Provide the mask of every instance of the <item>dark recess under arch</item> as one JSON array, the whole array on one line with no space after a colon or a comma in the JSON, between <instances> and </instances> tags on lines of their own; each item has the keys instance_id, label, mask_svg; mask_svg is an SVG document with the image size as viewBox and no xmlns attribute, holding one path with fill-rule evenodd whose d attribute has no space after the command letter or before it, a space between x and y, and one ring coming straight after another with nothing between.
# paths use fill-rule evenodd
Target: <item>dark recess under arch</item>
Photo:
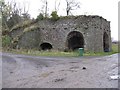
<instances>
[{"instance_id":1,"label":"dark recess under arch","mask_svg":"<svg viewBox=\"0 0 120 90\"><path fill-rule=\"evenodd\" d=\"M67 46L69 50L75 50L79 48L84 48L84 39L82 33L81 33L77 31L73 31L69 33L67 39Z\"/></svg>"},{"instance_id":2,"label":"dark recess under arch","mask_svg":"<svg viewBox=\"0 0 120 90\"><path fill-rule=\"evenodd\" d=\"M51 44L49 43L42 43L40 46L41 50L49 50L53 48Z\"/></svg>"},{"instance_id":3,"label":"dark recess under arch","mask_svg":"<svg viewBox=\"0 0 120 90\"><path fill-rule=\"evenodd\" d=\"M105 32L103 36L103 48L104 52L109 52L109 37L107 33Z\"/></svg>"}]
</instances>

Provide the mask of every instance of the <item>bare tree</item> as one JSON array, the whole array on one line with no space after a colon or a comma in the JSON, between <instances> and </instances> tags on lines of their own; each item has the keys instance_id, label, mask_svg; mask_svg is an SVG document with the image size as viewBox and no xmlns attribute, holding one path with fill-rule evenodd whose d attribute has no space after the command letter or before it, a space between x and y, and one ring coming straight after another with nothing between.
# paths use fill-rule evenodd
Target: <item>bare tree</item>
<instances>
[{"instance_id":1,"label":"bare tree","mask_svg":"<svg viewBox=\"0 0 120 90\"><path fill-rule=\"evenodd\" d=\"M80 3L74 0L66 0L66 6L67 4L66 10L67 16L72 12L70 11L75 10L79 8L80 8Z\"/></svg>"},{"instance_id":2,"label":"bare tree","mask_svg":"<svg viewBox=\"0 0 120 90\"><path fill-rule=\"evenodd\" d=\"M22 16L23 21L28 20L30 19L30 15L28 14L29 10L29 5L31 4L27 2L23 2L23 13L21 14Z\"/></svg>"},{"instance_id":3,"label":"bare tree","mask_svg":"<svg viewBox=\"0 0 120 90\"><path fill-rule=\"evenodd\" d=\"M22 15L23 17L22 12L22 8L20 8L19 3L16 2L12 0L10 3L10 1L5 3L5 1L1 2L0 7L0 11L2 15L2 22L3 20L2 25L5 30L9 30L16 24L21 22L22 20ZM26 10L24 10L25 15L24 16L26 15L27 17L27 15L30 16L27 14L25 14L29 12ZM24 7L25 9L25 6Z\"/></svg>"},{"instance_id":4,"label":"bare tree","mask_svg":"<svg viewBox=\"0 0 120 90\"><path fill-rule=\"evenodd\" d=\"M45 17L49 16L48 15L48 1L46 0L41 0L43 4L42 6L42 10L41 10Z\"/></svg>"},{"instance_id":5,"label":"bare tree","mask_svg":"<svg viewBox=\"0 0 120 90\"><path fill-rule=\"evenodd\" d=\"M6 5L5 1L0 1L0 10L2 17L1 16L2 20L2 31L4 27L5 30L9 30L9 28L7 22L11 15L12 9L11 11L11 7L8 2Z\"/></svg>"},{"instance_id":6,"label":"bare tree","mask_svg":"<svg viewBox=\"0 0 120 90\"><path fill-rule=\"evenodd\" d=\"M55 0L55 11L57 11L58 13L59 9L59 8L61 0L57 3L57 0Z\"/></svg>"}]
</instances>

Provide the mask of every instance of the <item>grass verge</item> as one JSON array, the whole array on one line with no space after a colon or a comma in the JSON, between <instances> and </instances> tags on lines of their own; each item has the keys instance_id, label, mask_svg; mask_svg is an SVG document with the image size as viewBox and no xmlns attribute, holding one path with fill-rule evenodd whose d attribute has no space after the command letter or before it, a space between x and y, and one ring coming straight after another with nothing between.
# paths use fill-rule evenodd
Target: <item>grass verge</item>
<instances>
[{"instance_id":1,"label":"grass verge","mask_svg":"<svg viewBox=\"0 0 120 90\"><path fill-rule=\"evenodd\" d=\"M50 50L52 51L43 51L31 50L27 50L23 49L25 50L19 50L13 49L9 51L6 52L10 52L11 54L11 52L17 54L33 55L38 56L60 56L71 57L75 57L80 56L79 52L78 51L70 52L55 51ZM97 52L99 53L91 52L86 52L82 55L85 56L100 56L111 55L117 53L118 53L118 45L117 44L113 44L112 47L112 51L110 52ZM6 51L5 49L4 51Z\"/></svg>"}]
</instances>

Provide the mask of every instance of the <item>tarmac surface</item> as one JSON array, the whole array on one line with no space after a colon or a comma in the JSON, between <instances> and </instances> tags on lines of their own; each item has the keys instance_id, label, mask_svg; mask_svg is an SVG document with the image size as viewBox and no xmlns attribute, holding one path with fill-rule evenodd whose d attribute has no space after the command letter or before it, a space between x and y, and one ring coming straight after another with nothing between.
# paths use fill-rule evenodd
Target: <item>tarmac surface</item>
<instances>
[{"instance_id":1,"label":"tarmac surface","mask_svg":"<svg viewBox=\"0 0 120 90\"><path fill-rule=\"evenodd\" d=\"M120 54L114 54L109 56L103 56L95 57L91 56L87 57L54 57L34 56L22 55L7 53L2 53L2 88L118 88L118 79L112 79L111 76L119 75L118 74L118 66L120 65L118 62L118 55L120 56Z\"/></svg>"}]
</instances>

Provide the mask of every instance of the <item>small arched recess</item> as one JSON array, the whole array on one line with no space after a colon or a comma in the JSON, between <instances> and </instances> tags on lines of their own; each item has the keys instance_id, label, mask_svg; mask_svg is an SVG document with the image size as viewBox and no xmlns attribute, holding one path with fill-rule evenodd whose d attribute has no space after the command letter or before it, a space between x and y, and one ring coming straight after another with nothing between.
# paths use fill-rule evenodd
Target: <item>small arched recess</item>
<instances>
[{"instance_id":1,"label":"small arched recess","mask_svg":"<svg viewBox=\"0 0 120 90\"><path fill-rule=\"evenodd\" d=\"M53 48L51 44L46 42L45 42L41 44L40 47L41 50L49 50Z\"/></svg>"}]
</instances>

